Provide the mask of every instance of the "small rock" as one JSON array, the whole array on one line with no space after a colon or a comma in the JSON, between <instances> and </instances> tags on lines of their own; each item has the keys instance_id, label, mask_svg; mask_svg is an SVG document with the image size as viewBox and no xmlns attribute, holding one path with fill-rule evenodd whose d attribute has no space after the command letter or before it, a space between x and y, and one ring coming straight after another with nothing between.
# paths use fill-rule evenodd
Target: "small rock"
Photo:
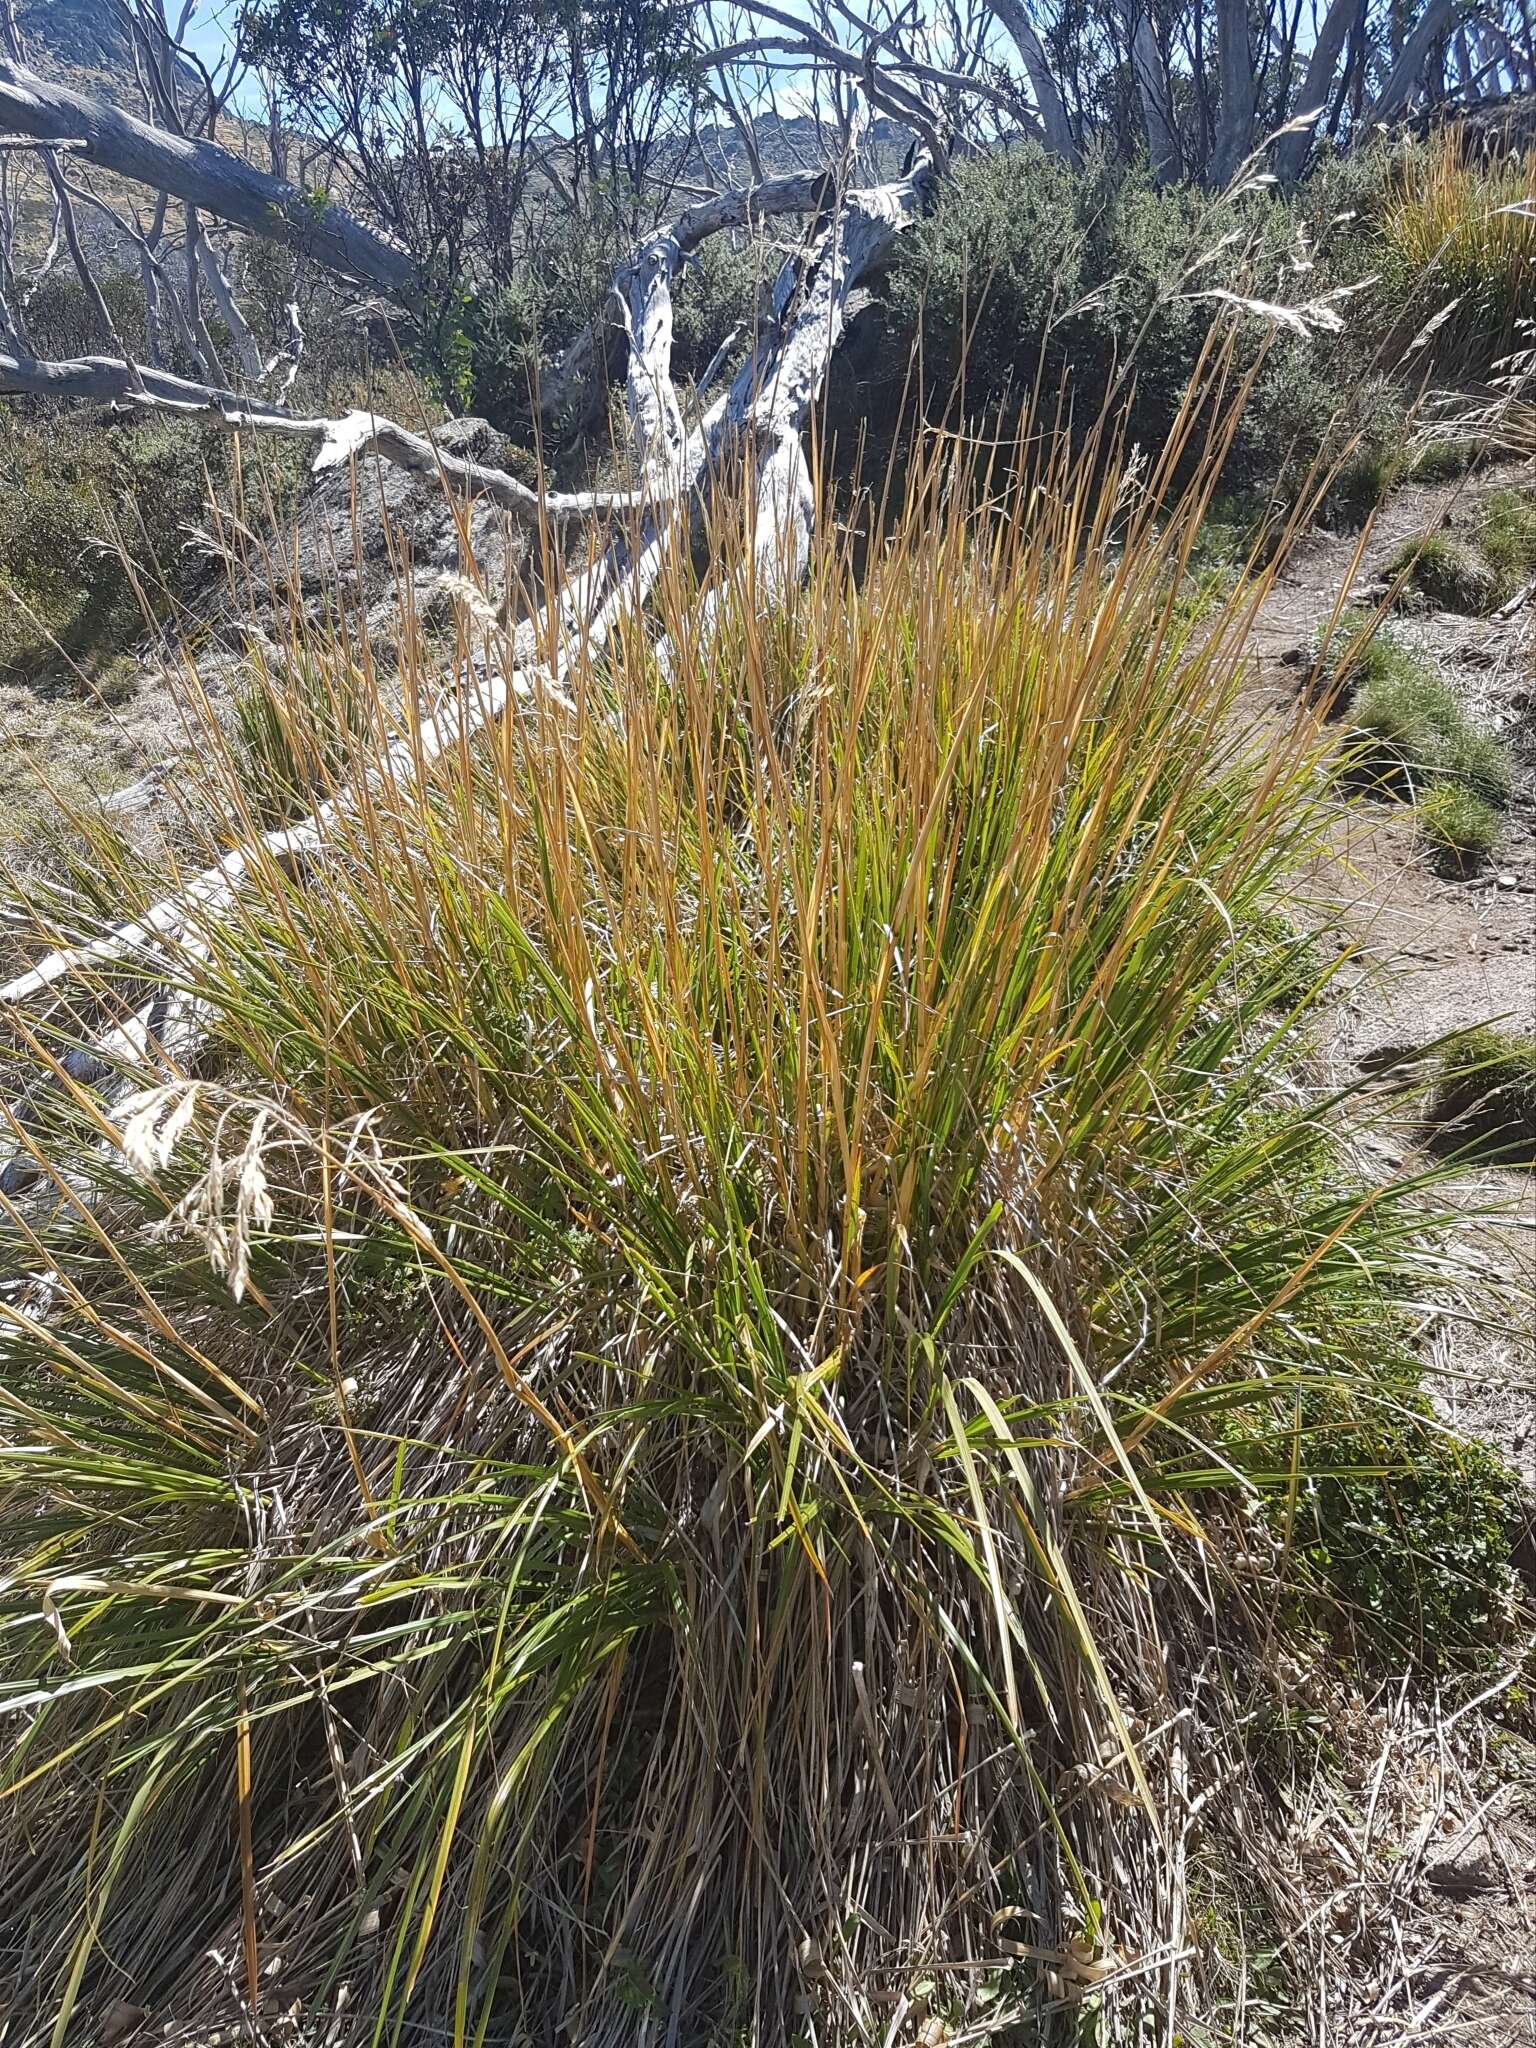
<instances>
[{"instance_id":1,"label":"small rock","mask_svg":"<svg viewBox=\"0 0 1536 2048\"><path fill-rule=\"evenodd\" d=\"M1515 872L1506 870L1499 873L1496 879L1497 887L1506 890L1517 890L1520 886L1520 878Z\"/></svg>"}]
</instances>

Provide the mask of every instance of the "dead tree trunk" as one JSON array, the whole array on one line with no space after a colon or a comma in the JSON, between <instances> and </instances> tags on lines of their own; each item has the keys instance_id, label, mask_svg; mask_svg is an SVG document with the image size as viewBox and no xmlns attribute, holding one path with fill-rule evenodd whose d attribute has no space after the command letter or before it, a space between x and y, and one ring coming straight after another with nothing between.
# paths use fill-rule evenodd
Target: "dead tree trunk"
<instances>
[{"instance_id":1,"label":"dead tree trunk","mask_svg":"<svg viewBox=\"0 0 1536 2048\"><path fill-rule=\"evenodd\" d=\"M422 283L416 262L403 250L334 205L320 202L259 170L215 143L183 137L155 128L118 109L43 78L13 59L0 58L0 130L44 143L69 143L84 159L184 202L232 225L306 253L337 273L371 284L403 304L414 304Z\"/></svg>"}]
</instances>

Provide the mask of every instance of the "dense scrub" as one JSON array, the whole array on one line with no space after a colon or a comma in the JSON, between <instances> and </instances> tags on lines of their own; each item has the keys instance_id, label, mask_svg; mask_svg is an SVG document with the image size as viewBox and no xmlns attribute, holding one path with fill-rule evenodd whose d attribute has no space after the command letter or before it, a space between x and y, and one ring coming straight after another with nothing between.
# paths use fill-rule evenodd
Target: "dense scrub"
<instances>
[{"instance_id":1,"label":"dense scrub","mask_svg":"<svg viewBox=\"0 0 1536 2048\"><path fill-rule=\"evenodd\" d=\"M1132 435L1160 446L1195 376L1213 327L1234 296L1248 301L1255 383L1225 469L1225 488L1289 504L1320 458L1336 466L1322 514L1357 524L1407 464L1403 416L1427 368L1452 377L1486 377L1506 348L1534 274L1527 219L1510 197L1536 189L1536 164L1514 157L1485 166L1466 159L1453 135L1424 144L1378 144L1321 163L1289 197L1255 175L1217 196L1096 159L1075 170L1026 145L960 165L935 212L908 236L890 286L884 331L857 362L892 388L914 385L929 416L1009 416L1038 388L1088 424L1111 396L1123 404ZM1410 215L1407 196L1421 191L1438 227L1436 248L1422 249L1423 223Z\"/></svg>"},{"instance_id":2,"label":"dense scrub","mask_svg":"<svg viewBox=\"0 0 1536 2048\"><path fill-rule=\"evenodd\" d=\"M145 606L155 607L164 589L184 582L187 551L204 522L207 493L228 483L231 446L228 437L175 422L134 423L75 417L67 422L12 413L0 421L0 675L9 680L66 680L74 669L106 673L143 630Z\"/></svg>"},{"instance_id":3,"label":"dense scrub","mask_svg":"<svg viewBox=\"0 0 1536 2048\"><path fill-rule=\"evenodd\" d=\"M243 746L303 736L345 694L349 716L294 760L318 789L374 769L301 878L272 863L170 963L208 1038L195 1078L135 1070L140 1092L110 1113L65 1087L32 1139L33 1191L6 1209L7 1433L0 1457L5 1686L22 1735L0 1770L0 1977L18 2043L97 2029L121 2005L203 2025L238 2001L315 2016L328 2036L632 2040L641 2020L688 2040L883 2042L899 2009L928 2030L1036 2024L1108 2040L1218 2012L1229 1987L1186 1936L1196 1873L1250 1871L1258 1911L1302 1944L1263 1851L1292 1813L1237 1763L1320 1632L1357 1653L1473 1659L1507 1622L1500 1474L1462 1462L1415 1399L1407 1313L1449 1282L1425 1186L1361 1176L1362 1098L1315 1099L1307 1056L1332 957L1283 908L1336 803L1319 729L1250 740L1233 717L1243 636L1267 568L1192 621L1174 600L1224 452L1220 436L1179 492L1189 417L1160 463L1042 433L968 488L947 443L856 578L852 537L824 521L805 584L767 616L723 512L713 630L682 549L661 582L662 661L633 622L603 659L415 777L386 692L359 703L343 640L311 632ZM248 760L211 721L200 805L209 856L250 831ZM507 647L493 608L466 592L446 670L407 644L408 707ZM145 902L161 878L103 837L76 893L39 906L66 936L95 901ZM39 1080L70 1043L80 997L33 1044Z\"/></svg>"},{"instance_id":4,"label":"dense scrub","mask_svg":"<svg viewBox=\"0 0 1536 2048\"><path fill-rule=\"evenodd\" d=\"M1253 388L1225 468L1224 489L1251 514L1292 502L1320 458L1334 469L1321 515L1356 523L1378 502L1406 459L1402 423L1412 385L1434 359L1441 372L1486 375L1532 271L1525 218L1507 198L1532 172L1524 159L1479 167L1446 138L1434 144L1370 148L1321 164L1289 199L1250 178L1236 195L1215 196L1098 158L1075 170L1026 145L958 164L934 212L905 238L895 269L837 364L825 418L845 455L890 456L918 418L1014 422L1037 386L1085 428L1111 403L1144 446L1162 445L1232 294L1263 306L1302 307L1303 335L1261 310L1247 316ZM0 587L14 595L0 634L0 666L22 679L102 667L135 633L147 590L180 588L206 480L221 488L232 458L215 437L172 425L57 424L43 409L19 405L0 422ZM600 382L557 420L537 420L540 371L583 323L601 314L618 251L612 232L538 237L518 277L442 313L416 386L393 368L394 336L369 339L343 317L339 299L296 276L283 252L259 247L249 261L267 346L280 346L286 295L304 297L307 345L295 404L338 411L363 398L416 424L441 410L482 412L524 448L539 443L551 460L570 436L602 436L606 405ZM745 351L761 293L782 255L770 238L742 234L710 242L678 286L676 371L696 379L734 330L733 366ZM67 355L100 338L78 285L52 280L30 311L40 347ZM113 311L131 348L143 346L136 281L108 280ZM120 532L143 590L107 541ZM1468 607L1493 601L1497 578ZM1433 342L1407 347L1426 326Z\"/></svg>"}]
</instances>

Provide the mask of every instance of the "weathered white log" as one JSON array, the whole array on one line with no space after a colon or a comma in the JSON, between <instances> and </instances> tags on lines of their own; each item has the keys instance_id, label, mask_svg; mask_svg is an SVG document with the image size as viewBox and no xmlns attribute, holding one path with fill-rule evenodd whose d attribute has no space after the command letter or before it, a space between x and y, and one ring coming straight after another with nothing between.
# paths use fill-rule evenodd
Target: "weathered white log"
<instances>
[{"instance_id":1,"label":"weathered white log","mask_svg":"<svg viewBox=\"0 0 1536 2048\"><path fill-rule=\"evenodd\" d=\"M218 144L156 129L117 108L44 78L12 58L0 57L0 127L38 142L67 145L71 151L126 178L172 196L236 227L302 251L335 272L365 281L404 304L416 303L423 284L417 265L407 252L331 203L319 204L290 184L266 174Z\"/></svg>"},{"instance_id":2,"label":"weathered white log","mask_svg":"<svg viewBox=\"0 0 1536 2048\"><path fill-rule=\"evenodd\" d=\"M669 225L648 236L626 260L615 278L613 295L621 305L631 301L635 274L654 262L660 244L669 243L673 251L668 276L674 276L682 261L716 233L780 217L818 211L834 192L830 172L795 172L746 186L729 188L689 207ZM541 380L538 395L539 411L548 420L560 415L592 370L601 345L604 320L590 322L573 338L551 370ZM635 324L631 309L630 328Z\"/></svg>"},{"instance_id":3,"label":"weathered white log","mask_svg":"<svg viewBox=\"0 0 1536 2048\"><path fill-rule=\"evenodd\" d=\"M473 695L386 749L378 765L303 821L238 848L141 916L83 944L60 948L0 990L0 1005L32 1002L73 974L129 961L140 971L163 973L235 898L249 875L271 862L292 873L321 852L337 818L386 779L413 779L520 698L571 708L563 683L573 665L603 647L621 618L643 605L653 590L669 547L686 536L687 502L700 499L729 465L743 458L755 466L752 544L762 601L803 569L811 537L813 496L799 436L844 331L850 291L887 253L925 201L933 173L926 161L903 181L846 195L797 307L781 303L782 323L692 432L684 433L665 464L673 491L632 493L633 530L619 533L592 570L574 579L538 624L521 627L516 645L523 665L486 672ZM670 343L669 283L680 257L676 235L652 239L648 263L626 280L644 317L637 324L651 347L634 349L630 390L641 457L657 467L658 442L671 451L676 401L662 349ZM381 424L362 414L367 425L357 446L376 445ZM447 461L430 443L421 443L438 465Z\"/></svg>"}]
</instances>

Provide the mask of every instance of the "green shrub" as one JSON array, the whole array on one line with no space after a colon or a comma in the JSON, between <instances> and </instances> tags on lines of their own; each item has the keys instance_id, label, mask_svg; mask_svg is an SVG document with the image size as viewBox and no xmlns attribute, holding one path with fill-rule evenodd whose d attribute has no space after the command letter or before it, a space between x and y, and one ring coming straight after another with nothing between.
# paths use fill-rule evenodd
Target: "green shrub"
<instances>
[{"instance_id":1,"label":"green shrub","mask_svg":"<svg viewBox=\"0 0 1536 2048\"><path fill-rule=\"evenodd\" d=\"M1536 574L1536 493L1529 489L1501 488L1490 493L1483 508L1479 543L1495 577L1495 600L1502 603L1515 596Z\"/></svg>"},{"instance_id":2,"label":"green shrub","mask_svg":"<svg viewBox=\"0 0 1536 2048\"><path fill-rule=\"evenodd\" d=\"M1442 1055L1426 1107L1426 1122L1438 1148L1462 1157L1511 1164L1536 1165L1536 1038L1482 1027L1467 1034Z\"/></svg>"},{"instance_id":3,"label":"green shrub","mask_svg":"<svg viewBox=\"0 0 1536 2048\"><path fill-rule=\"evenodd\" d=\"M110 349L110 337L103 331L91 297L73 270L61 269L53 271L28 296L26 315L29 339L39 356L69 358ZM141 358L147 347L145 300L137 272L103 266L97 280L123 344ZM193 366L183 357L170 365L190 374Z\"/></svg>"},{"instance_id":4,"label":"green shrub","mask_svg":"<svg viewBox=\"0 0 1536 2048\"><path fill-rule=\"evenodd\" d=\"M89 677L142 631L144 601L155 607L184 577L186 544L193 529L203 523L206 479L227 480L233 445L228 436L170 419L100 423L54 418L41 408L20 406L0 423L0 587L8 587L8 600L0 609L0 671L35 680L78 665Z\"/></svg>"},{"instance_id":5,"label":"green shrub","mask_svg":"<svg viewBox=\"0 0 1536 2048\"><path fill-rule=\"evenodd\" d=\"M1258 194L1233 204L1182 186L1158 187L1145 172L1128 172L1095 156L1074 172L1030 144L960 165L934 212L904 236L889 290L888 360L903 367L916 351L928 410L961 409L974 418L1021 405L1038 377L1047 392L1062 389L1081 420L1093 420L1112 389L1126 407L1130 433L1159 445L1182 401L1219 307L1200 293L1214 282L1272 299L1293 285L1299 213ZM1377 502L1395 473L1401 399L1367 365L1348 337L1274 334L1254 320L1240 332L1239 362L1258 365L1254 390L1240 423L1227 478L1230 488L1255 483L1271 496L1292 494L1311 465L1357 441L1322 509L1333 519L1359 518ZM1324 227L1313 247L1309 291L1360 275L1353 253L1336 250ZM1219 271L1201 261L1223 241Z\"/></svg>"},{"instance_id":6,"label":"green shrub","mask_svg":"<svg viewBox=\"0 0 1536 2048\"><path fill-rule=\"evenodd\" d=\"M674 297L674 373L692 382L702 375L715 353L734 329L742 333L738 351L743 354L754 327L760 293L783 259L775 243L765 235L745 234L734 237L720 235L709 240L682 272Z\"/></svg>"},{"instance_id":7,"label":"green shrub","mask_svg":"<svg viewBox=\"0 0 1536 2048\"><path fill-rule=\"evenodd\" d=\"M1503 822L1499 811L1462 782L1448 781L1431 786L1419 799L1416 822L1425 841L1443 862L1457 871L1466 871L1484 860L1496 845Z\"/></svg>"},{"instance_id":8,"label":"green shrub","mask_svg":"<svg viewBox=\"0 0 1536 2048\"><path fill-rule=\"evenodd\" d=\"M1306 1566L1331 1597L1345 1603L1357 1634L1395 1660L1407 1656L1433 1667L1496 1633L1511 1613L1517 1589L1511 1562L1511 1536L1519 1495L1518 1483L1486 1446L1452 1438L1435 1422L1419 1394L1413 1362L1405 1358L1383 1372L1383 1397L1396 1375L1401 1389L1398 1414L1379 1428L1364 1434L1356 1418L1322 1413L1313 1418L1323 1441L1315 1455L1319 1471L1305 1485L1291 1530Z\"/></svg>"}]
</instances>

